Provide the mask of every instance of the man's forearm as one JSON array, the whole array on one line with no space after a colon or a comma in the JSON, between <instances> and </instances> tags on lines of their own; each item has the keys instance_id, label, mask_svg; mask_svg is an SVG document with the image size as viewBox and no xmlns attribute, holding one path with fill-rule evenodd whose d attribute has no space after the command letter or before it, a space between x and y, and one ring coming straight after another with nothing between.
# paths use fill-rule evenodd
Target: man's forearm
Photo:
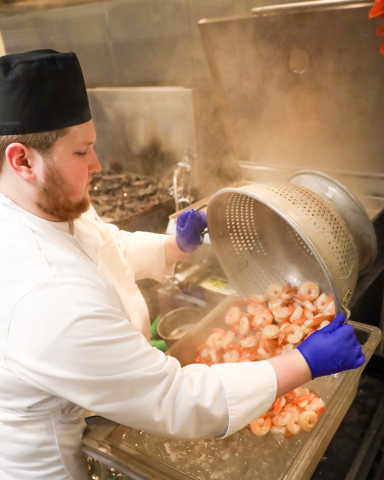
<instances>
[{"instance_id":1,"label":"man's forearm","mask_svg":"<svg viewBox=\"0 0 384 480\"><path fill-rule=\"evenodd\" d=\"M304 358L298 350L294 350L289 353L271 358L268 361L273 367L275 371L277 379L277 391L276 398L278 398L292 390L306 383L312 379L312 375L308 365Z\"/></svg>"},{"instance_id":2,"label":"man's forearm","mask_svg":"<svg viewBox=\"0 0 384 480\"><path fill-rule=\"evenodd\" d=\"M169 236L166 241L165 246L165 253L166 261L167 265L172 265L186 257L189 254L182 252L184 251L180 250L176 242L176 237L174 236Z\"/></svg>"}]
</instances>

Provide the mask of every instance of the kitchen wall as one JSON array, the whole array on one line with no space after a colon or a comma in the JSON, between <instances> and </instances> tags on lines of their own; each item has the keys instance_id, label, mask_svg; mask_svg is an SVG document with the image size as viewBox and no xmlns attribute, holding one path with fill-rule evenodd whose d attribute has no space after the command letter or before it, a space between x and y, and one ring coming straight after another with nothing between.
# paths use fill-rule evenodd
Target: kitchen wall
<instances>
[{"instance_id":1,"label":"kitchen wall","mask_svg":"<svg viewBox=\"0 0 384 480\"><path fill-rule=\"evenodd\" d=\"M225 130L221 114L222 94L214 84L197 22L205 18L249 15L252 7L283 2L260 0L106 0L93 3L75 4L71 3L42 1L11 3L0 3L0 27L7 53L11 53L40 48L51 48L61 51L75 51L79 57L88 87L178 86L193 89L193 98L198 158L195 168L198 173L198 182L201 195L205 195L243 176L258 180L260 163L264 172L274 165L283 165L287 171L295 168L295 164L284 165L284 158L268 159L266 166L261 158L239 158L239 150ZM384 169L384 160L381 167L374 169L373 176L381 182ZM367 19L366 31L374 37L375 25L369 24ZM380 39L377 39L377 55L375 61L384 62L378 51ZM362 158L361 170L366 173L369 169ZM242 87L240 74L238 88L240 94ZM377 190L368 193L377 196ZM241 46L237 52L241 58ZM376 158L375 165L381 164ZM344 27L354 29L354 25Z\"/></svg>"}]
</instances>

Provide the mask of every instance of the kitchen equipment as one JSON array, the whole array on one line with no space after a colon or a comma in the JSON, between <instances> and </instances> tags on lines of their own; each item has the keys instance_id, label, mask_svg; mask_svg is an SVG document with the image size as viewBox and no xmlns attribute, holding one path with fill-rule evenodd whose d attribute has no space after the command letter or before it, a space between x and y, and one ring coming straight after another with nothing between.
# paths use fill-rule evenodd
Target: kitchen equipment
<instances>
[{"instance_id":1,"label":"kitchen equipment","mask_svg":"<svg viewBox=\"0 0 384 480\"><path fill-rule=\"evenodd\" d=\"M163 316L159 322L157 328L158 335L166 341L168 347L172 346L178 340L181 338L197 324L202 318L203 314L199 309L188 307L183 307L172 311Z\"/></svg>"},{"instance_id":2,"label":"kitchen equipment","mask_svg":"<svg viewBox=\"0 0 384 480\"><path fill-rule=\"evenodd\" d=\"M109 170L95 174L91 183L90 190L91 201L98 214L108 223L113 223L121 229L131 231L147 231L163 233L165 230L169 214L174 212L175 206L166 183L153 176L141 175L133 172L123 171L119 168L115 170Z\"/></svg>"},{"instance_id":3,"label":"kitchen equipment","mask_svg":"<svg viewBox=\"0 0 384 480\"><path fill-rule=\"evenodd\" d=\"M175 206L176 212L187 207L192 203L193 199L190 192L190 184L191 164L191 160L196 160L196 155L193 150L189 148L186 152L182 159L177 163L177 167L174 172L173 181L173 191L175 202Z\"/></svg>"},{"instance_id":4,"label":"kitchen equipment","mask_svg":"<svg viewBox=\"0 0 384 480\"><path fill-rule=\"evenodd\" d=\"M372 224L366 212L358 201L342 184L319 172L304 171L296 173L288 183L258 183L237 188L225 188L214 194L208 204L207 217L210 237L213 249L224 271L234 287L242 297L247 298L253 294L264 293L269 285L276 283L283 284L288 281L293 285L299 285L308 280L315 281L323 292L334 295L336 312L344 311L348 314L348 305L357 282L358 273L371 265L376 255L376 239Z\"/></svg>"},{"instance_id":5,"label":"kitchen equipment","mask_svg":"<svg viewBox=\"0 0 384 480\"><path fill-rule=\"evenodd\" d=\"M172 441L108 421L104 426L98 426L87 432L83 440L84 452L108 466L114 466L117 470L137 479L171 479L184 480L220 478L220 471L225 469L226 479L230 480L262 478L266 480L308 480L348 409L356 393L363 367L359 369L319 378L308 383L307 386L320 395L326 403L326 408L311 433L302 432L287 440L284 436L269 434L264 437L256 437L246 428L224 440L209 440L197 442ZM194 362L197 348L210 334L213 328L228 328L224 321L226 312L240 296L232 294L207 315L188 333L168 350L167 354L177 358L183 366ZM367 363L380 340L381 334L378 328L350 321L354 328L358 339L362 343Z\"/></svg>"},{"instance_id":6,"label":"kitchen equipment","mask_svg":"<svg viewBox=\"0 0 384 480\"><path fill-rule=\"evenodd\" d=\"M233 156L240 166L242 178L256 182L266 181L278 183L287 180L296 171L307 169L320 170L342 182L368 209L372 200L379 200L382 195L384 138L382 134L384 122L384 99L381 95L384 63L376 60L381 41L375 34L381 20L374 19L367 23L367 19L372 2L320 1L261 5L266 2L254 2L251 16L233 16L203 19L198 24L220 106L220 110Z\"/></svg>"}]
</instances>

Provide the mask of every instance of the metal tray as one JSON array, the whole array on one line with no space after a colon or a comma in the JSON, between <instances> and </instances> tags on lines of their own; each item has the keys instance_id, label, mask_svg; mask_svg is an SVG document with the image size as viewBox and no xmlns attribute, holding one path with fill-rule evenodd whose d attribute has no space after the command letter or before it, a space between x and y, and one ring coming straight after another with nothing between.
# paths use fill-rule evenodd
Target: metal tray
<instances>
[{"instance_id":1,"label":"metal tray","mask_svg":"<svg viewBox=\"0 0 384 480\"><path fill-rule=\"evenodd\" d=\"M225 468L227 454L234 455L234 445L239 444L243 452L239 464L244 465L244 471L234 470L233 476L224 476L231 479L296 480L308 480L311 475L356 395L359 380L365 365L359 369L313 380L306 385L323 397L326 404L325 410L311 433L301 432L288 440L280 436L269 434L264 437L254 437L246 428L225 440L206 441L206 454L212 446L219 452L211 455L210 471L196 473L200 469L185 467L189 463L194 461L193 452L198 442L182 442L170 441L111 422L103 427L97 427L86 435L84 439L85 451L95 458L134 478L163 479L206 479L222 478L216 474ZM178 358L182 366L194 362L197 346L206 339L213 327L223 327L225 314L232 303L238 299L238 295L231 295L207 315L186 335L168 350L167 354ZM351 321L368 361L380 341L381 332L376 328ZM166 452L165 443L185 454L184 468L179 467Z\"/></svg>"}]
</instances>

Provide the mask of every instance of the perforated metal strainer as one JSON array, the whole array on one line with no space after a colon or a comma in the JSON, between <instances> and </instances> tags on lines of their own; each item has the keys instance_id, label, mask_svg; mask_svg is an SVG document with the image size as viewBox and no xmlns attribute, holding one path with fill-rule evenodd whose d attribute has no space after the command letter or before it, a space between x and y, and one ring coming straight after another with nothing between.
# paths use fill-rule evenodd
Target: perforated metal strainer
<instances>
[{"instance_id":1,"label":"perforated metal strainer","mask_svg":"<svg viewBox=\"0 0 384 480\"><path fill-rule=\"evenodd\" d=\"M376 239L371 221L358 201L345 187L326 175L316 172L298 172L289 182L280 184L258 183L238 188L225 188L213 195L208 205L207 216L210 236L213 248L223 269L238 292L245 298L258 293L264 293L269 285L276 283L283 284L288 281L295 286L309 280L316 282L325 293L334 295L336 311L346 310L357 281L359 271L372 263L376 254ZM354 211L353 218L344 212ZM306 184L311 185L313 189L307 188ZM330 188L334 195L329 195ZM345 219L339 212L344 213Z\"/></svg>"}]
</instances>

